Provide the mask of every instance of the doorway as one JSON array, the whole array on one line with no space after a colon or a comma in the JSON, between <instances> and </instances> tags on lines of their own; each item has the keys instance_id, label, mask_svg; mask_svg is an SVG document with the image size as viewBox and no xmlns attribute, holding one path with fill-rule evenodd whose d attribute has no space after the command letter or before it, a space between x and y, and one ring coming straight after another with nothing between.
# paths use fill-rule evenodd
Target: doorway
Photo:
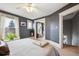
<instances>
[{"instance_id":1,"label":"doorway","mask_svg":"<svg viewBox=\"0 0 79 59\"><path fill-rule=\"evenodd\" d=\"M34 22L35 26L34 24L35 32L35 36L34 34L36 40L37 39L45 39L45 18L43 18L41 19L35 20L35 24Z\"/></svg>"},{"instance_id":2,"label":"doorway","mask_svg":"<svg viewBox=\"0 0 79 59\"><path fill-rule=\"evenodd\" d=\"M63 46L64 36L66 38L68 37L64 35L63 32L63 21L65 16L75 12L79 11L79 4L77 4L77 5L70 8L64 11L59 14L59 47L62 48L63 48ZM78 45L79 47L79 44Z\"/></svg>"},{"instance_id":3,"label":"doorway","mask_svg":"<svg viewBox=\"0 0 79 59\"><path fill-rule=\"evenodd\" d=\"M44 23L38 22L36 22L36 38L43 38L44 36Z\"/></svg>"},{"instance_id":4,"label":"doorway","mask_svg":"<svg viewBox=\"0 0 79 59\"><path fill-rule=\"evenodd\" d=\"M62 48L62 50L63 52L68 53L68 54L71 53L70 55L73 55L74 53L75 55L79 55L79 23L78 22L79 22L79 19L78 20L74 19L73 21L72 20L65 20L65 18L67 19L67 18L69 18L68 16L74 14L72 17L70 17L71 19L72 17L78 17L79 18L79 4L77 4L76 6L74 6L62 12L59 14L59 47ZM66 27L64 28L64 26L66 25ZM72 23L73 23L73 26L72 26ZM66 23L65 25L64 23ZM68 27L66 28L66 27ZM78 16L77 15L78 15ZM65 22L64 22L65 21ZM66 30L66 31L65 30ZM75 54L76 53L76 54Z\"/></svg>"},{"instance_id":5,"label":"doorway","mask_svg":"<svg viewBox=\"0 0 79 59\"><path fill-rule=\"evenodd\" d=\"M78 31L79 33L79 11L75 11L77 12L74 12L63 17L63 36L64 34L63 43L63 48L69 46L73 46L77 47L78 45L78 43L79 39L78 41L79 35Z\"/></svg>"}]
</instances>

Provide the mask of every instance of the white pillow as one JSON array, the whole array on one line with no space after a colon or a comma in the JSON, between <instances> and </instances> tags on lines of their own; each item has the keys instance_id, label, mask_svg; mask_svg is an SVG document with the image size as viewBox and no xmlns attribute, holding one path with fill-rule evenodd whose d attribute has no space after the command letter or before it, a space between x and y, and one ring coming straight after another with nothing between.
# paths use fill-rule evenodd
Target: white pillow
<instances>
[{"instance_id":1,"label":"white pillow","mask_svg":"<svg viewBox=\"0 0 79 59\"><path fill-rule=\"evenodd\" d=\"M0 47L3 46L7 45L6 44L4 41L0 41Z\"/></svg>"}]
</instances>

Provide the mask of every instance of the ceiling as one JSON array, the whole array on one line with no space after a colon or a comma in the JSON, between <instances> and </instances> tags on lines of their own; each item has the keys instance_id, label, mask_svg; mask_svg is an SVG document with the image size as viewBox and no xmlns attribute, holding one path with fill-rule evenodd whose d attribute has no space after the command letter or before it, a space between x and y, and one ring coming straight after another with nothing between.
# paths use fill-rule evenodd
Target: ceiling
<instances>
[{"instance_id":1,"label":"ceiling","mask_svg":"<svg viewBox=\"0 0 79 59\"><path fill-rule=\"evenodd\" d=\"M69 3L33 3L34 8L32 12L27 12L27 10L26 9L22 9L18 7L25 5L25 3L0 3L0 10L6 11L17 15L25 17L30 19L34 19L46 16L51 14L55 12L68 4ZM26 4L27 4L27 3L26 2Z\"/></svg>"},{"instance_id":2,"label":"ceiling","mask_svg":"<svg viewBox=\"0 0 79 59\"><path fill-rule=\"evenodd\" d=\"M74 18L77 13L78 15L78 11L75 12L68 15L64 16L64 20L70 20Z\"/></svg>"}]
</instances>

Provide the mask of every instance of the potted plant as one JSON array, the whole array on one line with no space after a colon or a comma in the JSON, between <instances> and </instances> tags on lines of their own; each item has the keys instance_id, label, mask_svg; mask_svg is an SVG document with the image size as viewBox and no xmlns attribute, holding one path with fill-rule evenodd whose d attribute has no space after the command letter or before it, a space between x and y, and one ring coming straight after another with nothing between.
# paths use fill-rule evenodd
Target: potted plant
<instances>
[{"instance_id":1,"label":"potted plant","mask_svg":"<svg viewBox=\"0 0 79 59\"><path fill-rule=\"evenodd\" d=\"M10 33L7 34L5 38L5 40L10 41L15 39L16 37L16 35L10 32Z\"/></svg>"}]
</instances>

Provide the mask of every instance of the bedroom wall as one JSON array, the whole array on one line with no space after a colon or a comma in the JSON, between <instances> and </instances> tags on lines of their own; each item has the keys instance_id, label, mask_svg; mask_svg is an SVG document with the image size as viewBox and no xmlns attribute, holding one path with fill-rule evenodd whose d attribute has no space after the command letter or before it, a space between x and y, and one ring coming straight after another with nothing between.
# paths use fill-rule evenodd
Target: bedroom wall
<instances>
[{"instance_id":1,"label":"bedroom wall","mask_svg":"<svg viewBox=\"0 0 79 59\"><path fill-rule=\"evenodd\" d=\"M20 38L26 38L31 37L31 31L34 29L27 29L27 20L29 20L23 17L21 17L19 18L19 22L20 34ZM26 26L21 26L21 22L26 22Z\"/></svg>"},{"instance_id":2,"label":"bedroom wall","mask_svg":"<svg viewBox=\"0 0 79 59\"><path fill-rule=\"evenodd\" d=\"M72 19L72 45L78 45L79 47L79 11L76 16Z\"/></svg>"},{"instance_id":3,"label":"bedroom wall","mask_svg":"<svg viewBox=\"0 0 79 59\"><path fill-rule=\"evenodd\" d=\"M64 35L68 36L67 37L67 43L68 45L72 45L72 20L70 19L66 20L64 20L63 23L63 31Z\"/></svg>"},{"instance_id":4,"label":"bedroom wall","mask_svg":"<svg viewBox=\"0 0 79 59\"><path fill-rule=\"evenodd\" d=\"M52 14L47 17L46 18L46 29L45 27L46 31L46 39L51 40L54 42L59 43L59 13L67 9L76 5L78 4L72 3L70 4L69 4L56 12Z\"/></svg>"},{"instance_id":5,"label":"bedroom wall","mask_svg":"<svg viewBox=\"0 0 79 59\"><path fill-rule=\"evenodd\" d=\"M27 18L14 14L1 10L0 11L1 12L15 16L19 18L19 30L20 38L26 38L31 36L30 32L32 32L30 31L34 29L27 29L27 26L23 27L25 26L21 27L23 26L20 26L20 22L26 22L27 25L27 20L29 20L34 21L32 20Z\"/></svg>"}]
</instances>

